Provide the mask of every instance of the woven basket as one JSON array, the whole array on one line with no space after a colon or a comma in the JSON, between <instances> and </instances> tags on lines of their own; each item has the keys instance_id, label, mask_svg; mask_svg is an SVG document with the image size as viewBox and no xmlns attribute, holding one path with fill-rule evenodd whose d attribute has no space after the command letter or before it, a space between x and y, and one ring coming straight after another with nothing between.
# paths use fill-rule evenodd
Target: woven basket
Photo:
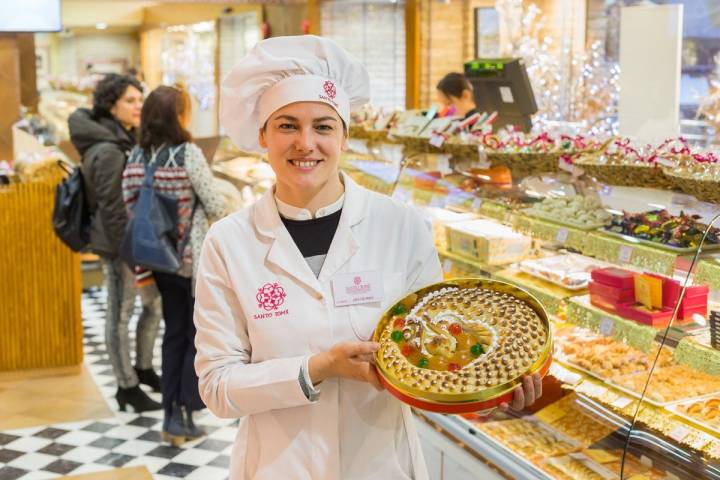
<instances>
[{"instance_id":1,"label":"woven basket","mask_svg":"<svg viewBox=\"0 0 720 480\"><path fill-rule=\"evenodd\" d=\"M659 166L649 164L645 165L637 164L600 164L595 161L596 155L589 155L579 158L575 163L583 169L587 174L594 177L599 181L606 184L620 186L653 188L667 190L671 190L677 187L676 183L671 178L666 175L663 168Z\"/></svg>"},{"instance_id":2,"label":"woven basket","mask_svg":"<svg viewBox=\"0 0 720 480\"><path fill-rule=\"evenodd\" d=\"M678 187L685 193L693 196L702 201L711 203L720 204L720 182L711 180L705 180L687 175L679 174L669 170L665 173L674 183Z\"/></svg>"}]
</instances>

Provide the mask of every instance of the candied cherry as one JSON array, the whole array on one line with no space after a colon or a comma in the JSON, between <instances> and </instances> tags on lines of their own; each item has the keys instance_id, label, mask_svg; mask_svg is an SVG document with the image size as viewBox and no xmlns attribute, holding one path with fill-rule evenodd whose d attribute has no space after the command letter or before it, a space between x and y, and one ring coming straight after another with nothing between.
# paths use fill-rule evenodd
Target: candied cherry
<instances>
[{"instance_id":1,"label":"candied cherry","mask_svg":"<svg viewBox=\"0 0 720 480\"><path fill-rule=\"evenodd\" d=\"M448 330L453 336L457 336L461 334L463 330L461 325L457 323L451 323L453 324L449 325Z\"/></svg>"},{"instance_id":2,"label":"candied cherry","mask_svg":"<svg viewBox=\"0 0 720 480\"><path fill-rule=\"evenodd\" d=\"M394 330L391 334L391 339L396 342L400 342L403 338L402 332L398 330Z\"/></svg>"},{"instance_id":3,"label":"candied cherry","mask_svg":"<svg viewBox=\"0 0 720 480\"><path fill-rule=\"evenodd\" d=\"M395 329L400 330L405 326L405 321L403 317L396 317L394 320L393 325Z\"/></svg>"},{"instance_id":4,"label":"candied cherry","mask_svg":"<svg viewBox=\"0 0 720 480\"><path fill-rule=\"evenodd\" d=\"M406 357L410 356L413 352L413 350L414 350L412 346L408 344L406 344L401 347L401 351L402 355Z\"/></svg>"},{"instance_id":5,"label":"candied cherry","mask_svg":"<svg viewBox=\"0 0 720 480\"><path fill-rule=\"evenodd\" d=\"M428 361L426 358L421 358L419 361L417 366L420 368L425 368L427 367L429 362Z\"/></svg>"},{"instance_id":6,"label":"candied cherry","mask_svg":"<svg viewBox=\"0 0 720 480\"><path fill-rule=\"evenodd\" d=\"M473 356L478 357L483 354L485 353L484 349L482 345L478 343L475 343L470 349L470 350Z\"/></svg>"},{"instance_id":7,"label":"candied cherry","mask_svg":"<svg viewBox=\"0 0 720 480\"><path fill-rule=\"evenodd\" d=\"M449 363L447 369L449 370L447 371L453 372L457 371L460 369L460 365L459 365L456 363Z\"/></svg>"}]
</instances>

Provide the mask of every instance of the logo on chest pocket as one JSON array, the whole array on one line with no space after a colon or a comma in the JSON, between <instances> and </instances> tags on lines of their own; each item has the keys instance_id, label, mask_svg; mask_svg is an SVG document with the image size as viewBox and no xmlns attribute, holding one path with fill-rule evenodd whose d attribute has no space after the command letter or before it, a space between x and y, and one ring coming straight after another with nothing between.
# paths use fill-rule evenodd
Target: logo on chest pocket
<instances>
[{"instance_id":1,"label":"logo on chest pocket","mask_svg":"<svg viewBox=\"0 0 720 480\"><path fill-rule=\"evenodd\" d=\"M286 309L279 312L279 308L284 304L287 294L284 289L280 284L275 282L276 283L267 283L259 288L255 298L258 306L267 312L273 312L275 316L280 316L288 314L288 310ZM253 316L256 318L269 318L274 315L272 313L266 313Z\"/></svg>"}]
</instances>

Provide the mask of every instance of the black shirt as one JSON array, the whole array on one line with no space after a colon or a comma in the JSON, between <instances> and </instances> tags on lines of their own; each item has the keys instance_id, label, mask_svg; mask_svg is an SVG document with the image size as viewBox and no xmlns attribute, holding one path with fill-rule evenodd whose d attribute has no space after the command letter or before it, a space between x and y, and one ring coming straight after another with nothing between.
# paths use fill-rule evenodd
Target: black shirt
<instances>
[{"instance_id":1,"label":"black shirt","mask_svg":"<svg viewBox=\"0 0 720 480\"><path fill-rule=\"evenodd\" d=\"M282 221L296 245L316 276L318 276L322 267L338 226L342 211L342 210L323 217L306 220L293 220L285 218L281 216Z\"/></svg>"}]
</instances>

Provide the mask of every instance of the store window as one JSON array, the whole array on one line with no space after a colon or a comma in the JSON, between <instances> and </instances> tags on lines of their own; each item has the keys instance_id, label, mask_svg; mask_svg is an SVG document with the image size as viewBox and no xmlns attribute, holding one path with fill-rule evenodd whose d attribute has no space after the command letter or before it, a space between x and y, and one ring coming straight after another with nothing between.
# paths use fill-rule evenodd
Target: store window
<instances>
[{"instance_id":1,"label":"store window","mask_svg":"<svg viewBox=\"0 0 720 480\"><path fill-rule=\"evenodd\" d=\"M405 104L405 46L404 1L395 2L367 0L333 0L321 3L321 32L323 36L332 38L365 64L369 72L371 81L371 103L375 106L390 109L403 108Z\"/></svg>"}]
</instances>

